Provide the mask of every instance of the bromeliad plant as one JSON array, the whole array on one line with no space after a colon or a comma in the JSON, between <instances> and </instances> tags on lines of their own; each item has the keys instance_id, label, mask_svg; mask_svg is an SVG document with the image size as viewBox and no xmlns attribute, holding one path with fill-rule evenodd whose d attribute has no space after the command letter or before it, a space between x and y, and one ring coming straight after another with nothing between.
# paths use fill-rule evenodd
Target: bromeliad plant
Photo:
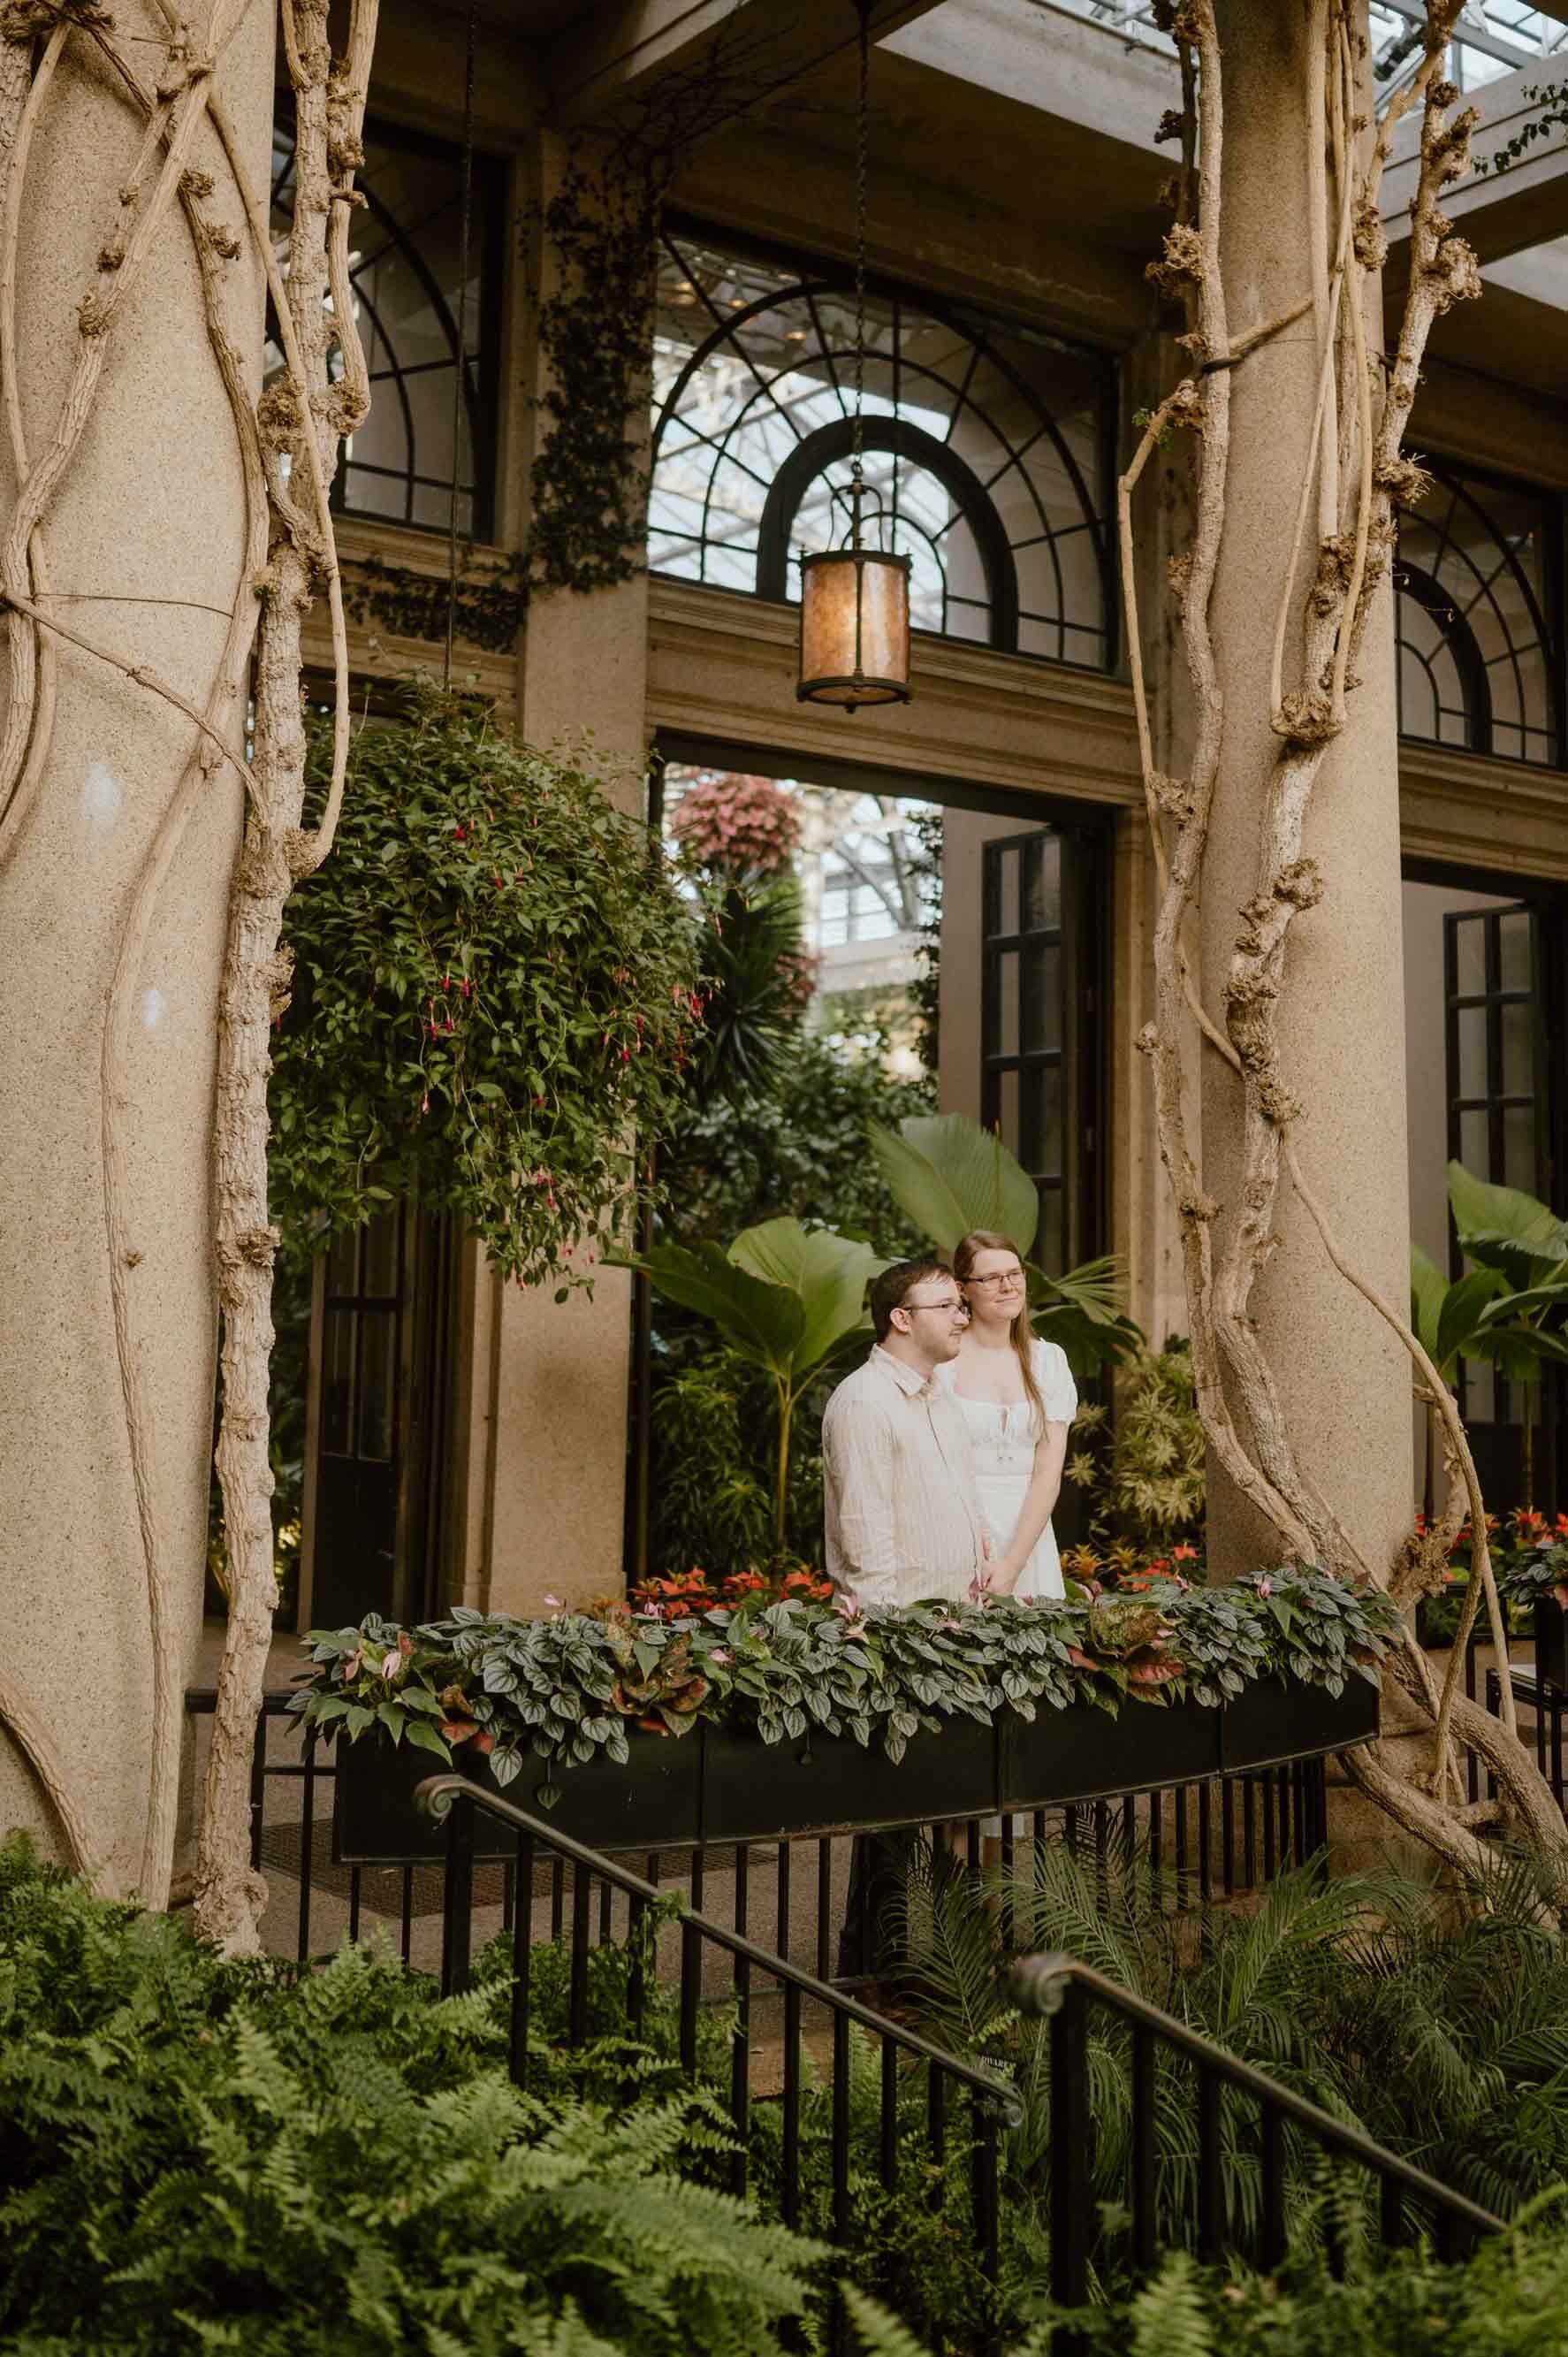
<instances>
[{"instance_id":1,"label":"bromeliad plant","mask_svg":"<svg viewBox=\"0 0 1568 2357\"><path fill-rule=\"evenodd\" d=\"M602 1755L624 1764L632 1727L679 1738L704 1718L775 1743L821 1733L881 1748L897 1761L913 1738L960 1717L988 1724L1007 1709L1030 1721L1037 1711L1090 1703L1115 1714L1123 1702L1223 1704L1259 1678L1280 1677L1341 1693L1352 1674L1377 1682L1377 1663L1397 1634L1397 1615L1380 1592L1354 1593L1321 1573L1291 1566L1210 1591L1166 1579L1134 1594L1079 1590L1064 1603L1031 1604L1006 1598L981 1606L929 1602L864 1615L844 1600L714 1607L694 1615L653 1606L531 1620L458 1609L447 1619L407 1631L373 1617L358 1629L309 1632L312 1669L290 1707L326 1736L409 1742L445 1760L465 1743L488 1753L497 1784L511 1782L532 1752L554 1773Z\"/></svg>"}]
</instances>

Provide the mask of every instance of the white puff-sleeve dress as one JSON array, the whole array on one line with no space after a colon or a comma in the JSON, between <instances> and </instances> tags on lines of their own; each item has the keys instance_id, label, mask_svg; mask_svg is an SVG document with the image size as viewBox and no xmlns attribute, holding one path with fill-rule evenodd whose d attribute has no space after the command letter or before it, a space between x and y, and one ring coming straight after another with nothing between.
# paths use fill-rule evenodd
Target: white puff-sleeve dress
<instances>
[{"instance_id":1,"label":"white puff-sleeve dress","mask_svg":"<svg viewBox=\"0 0 1568 2357\"><path fill-rule=\"evenodd\" d=\"M1036 1448L1042 1436L1041 1421L1031 1402L1001 1404L963 1396L957 1389L957 1360L937 1367L937 1377L955 1396L970 1435L978 1501L992 1540L993 1556L999 1559L1011 1541L1032 1479ZM1036 1338L1033 1344L1033 1366L1048 1422L1072 1423L1077 1412L1079 1394L1062 1347ZM1048 1521L1017 1581L1013 1593L1021 1599L1063 1598L1065 1591L1057 1541Z\"/></svg>"}]
</instances>

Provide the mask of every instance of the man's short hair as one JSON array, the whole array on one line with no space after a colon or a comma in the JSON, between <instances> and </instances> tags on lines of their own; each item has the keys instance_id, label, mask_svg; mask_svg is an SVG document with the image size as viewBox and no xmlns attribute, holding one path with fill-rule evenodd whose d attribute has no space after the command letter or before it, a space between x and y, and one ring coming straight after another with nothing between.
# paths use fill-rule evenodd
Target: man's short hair
<instances>
[{"instance_id":1,"label":"man's short hair","mask_svg":"<svg viewBox=\"0 0 1568 2357\"><path fill-rule=\"evenodd\" d=\"M944 1261L933 1256L907 1259L890 1265L873 1280L869 1292L870 1310L876 1341L883 1342L891 1329L892 1312L904 1305L909 1293L920 1283L931 1278L951 1278L951 1270Z\"/></svg>"}]
</instances>

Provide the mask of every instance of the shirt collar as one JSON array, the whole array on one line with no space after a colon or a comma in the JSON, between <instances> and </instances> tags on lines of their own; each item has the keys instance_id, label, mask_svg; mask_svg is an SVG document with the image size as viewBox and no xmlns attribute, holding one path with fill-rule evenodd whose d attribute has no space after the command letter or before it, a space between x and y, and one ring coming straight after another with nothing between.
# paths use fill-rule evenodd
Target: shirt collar
<instances>
[{"instance_id":1,"label":"shirt collar","mask_svg":"<svg viewBox=\"0 0 1568 2357\"><path fill-rule=\"evenodd\" d=\"M935 1377L922 1378L903 1361L876 1343L870 1355L891 1377L900 1390L908 1397L928 1399L936 1395Z\"/></svg>"}]
</instances>

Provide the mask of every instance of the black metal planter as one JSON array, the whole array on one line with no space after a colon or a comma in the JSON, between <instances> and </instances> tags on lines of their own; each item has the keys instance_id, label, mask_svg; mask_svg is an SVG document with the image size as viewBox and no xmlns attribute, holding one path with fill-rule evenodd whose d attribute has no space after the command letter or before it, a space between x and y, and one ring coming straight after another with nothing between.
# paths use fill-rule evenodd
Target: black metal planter
<instances>
[{"instance_id":1,"label":"black metal planter","mask_svg":"<svg viewBox=\"0 0 1568 2357\"><path fill-rule=\"evenodd\" d=\"M1539 1678L1562 1691L1568 1690L1568 1613L1551 1597L1535 1601L1533 1611L1536 1672Z\"/></svg>"},{"instance_id":2,"label":"black metal planter","mask_svg":"<svg viewBox=\"0 0 1568 2357\"><path fill-rule=\"evenodd\" d=\"M1022 1810L1202 1781L1219 1772L1221 1712L1187 1700L1169 1706L1124 1701L1117 1717L1086 1702L1059 1710L1040 1704L1031 1723L1008 1711L1002 1722L1002 1795L1004 1808Z\"/></svg>"},{"instance_id":3,"label":"black metal planter","mask_svg":"<svg viewBox=\"0 0 1568 2357\"><path fill-rule=\"evenodd\" d=\"M937 1733L923 1730L910 1740L901 1760L894 1764L878 1741L865 1749L853 1738L811 1732L798 1740L766 1745L754 1732L705 1727L702 1838L708 1844L772 1838L865 1826L916 1825L987 1813L996 1807L998 1737L992 1727L956 1717Z\"/></svg>"},{"instance_id":4,"label":"black metal planter","mask_svg":"<svg viewBox=\"0 0 1568 2357\"><path fill-rule=\"evenodd\" d=\"M504 1796L524 1809L539 1809L539 1789L553 1781L561 1796L549 1816L569 1835L599 1849L692 1846L699 1840L702 1777L700 1733L679 1738L634 1730L628 1737L629 1762L619 1767L600 1751L585 1765L552 1765L531 1755L519 1776L504 1788ZM369 1738L355 1744L338 1740L334 1820L334 1859L346 1864L401 1864L445 1855L446 1827L432 1824L413 1808L416 1785L441 1768L433 1754ZM486 1757L459 1745L453 1767L497 1792ZM474 1819L481 1842L493 1822L478 1813ZM509 1838L492 1855L510 1857L513 1846Z\"/></svg>"},{"instance_id":5,"label":"black metal planter","mask_svg":"<svg viewBox=\"0 0 1568 2357\"><path fill-rule=\"evenodd\" d=\"M1379 1733L1380 1690L1359 1674L1351 1674L1340 1696L1331 1695L1326 1688L1276 1679L1262 1679L1248 1686L1241 1695L1227 1703L1220 1716L1220 1768L1226 1772L1257 1769L1347 1749L1374 1738Z\"/></svg>"}]
</instances>

